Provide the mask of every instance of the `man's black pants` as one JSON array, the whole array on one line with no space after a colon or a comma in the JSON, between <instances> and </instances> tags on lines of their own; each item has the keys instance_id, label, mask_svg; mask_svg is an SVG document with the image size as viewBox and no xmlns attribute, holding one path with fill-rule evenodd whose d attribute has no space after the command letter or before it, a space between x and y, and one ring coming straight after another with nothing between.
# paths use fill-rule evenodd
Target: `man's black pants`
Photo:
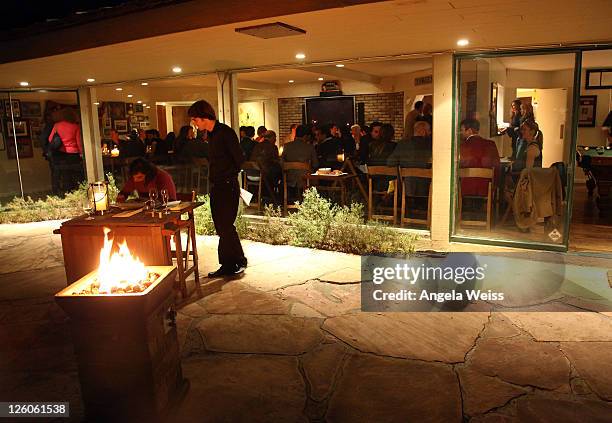
<instances>
[{"instance_id":1,"label":"man's black pants","mask_svg":"<svg viewBox=\"0 0 612 423\"><path fill-rule=\"evenodd\" d=\"M236 177L229 180L212 184L210 199L212 216L216 231L219 237L218 254L219 263L223 266L241 265L246 264L246 259L234 224L237 214L240 188Z\"/></svg>"}]
</instances>

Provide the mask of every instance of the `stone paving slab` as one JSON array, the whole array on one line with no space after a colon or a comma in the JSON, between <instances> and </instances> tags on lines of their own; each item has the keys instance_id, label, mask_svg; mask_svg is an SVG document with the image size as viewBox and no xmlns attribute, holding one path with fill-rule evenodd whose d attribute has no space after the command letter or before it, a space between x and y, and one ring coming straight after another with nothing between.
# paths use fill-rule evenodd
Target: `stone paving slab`
<instances>
[{"instance_id":1,"label":"stone paving slab","mask_svg":"<svg viewBox=\"0 0 612 423\"><path fill-rule=\"evenodd\" d=\"M591 389L600 397L608 401L612 401L612 347L609 343L601 342L563 342L560 347L575 367L578 373L588 384Z\"/></svg>"},{"instance_id":2,"label":"stone paving slab","mask_svg":"<svg viewBox=\"0 0 612 423\"><path fill-rule=\"evenodd\" d=\"M250 288L238 282L231 282L222 287L220 292L215 293L199 301L198 304L207 312L213 314L284 314L288 313L290 306L288 302L261 291Z\"/></svg>"},{"instance_id":3,"label":"stone paving slab","mask_svg":"<svg viewBox=\"0 0 612 423\"><path fill-rule=\"evenodd\" d=\"M538 341L612 341L612 319L599 313L577 312L566 313L560 312L550 312L520 313L504 313L505 316L522 329L526 331Z\"/></svg>"},{"instance_id":4,"label":"stone paving slab","mask_svg":"<svg viewBox=\"0 0 612 423\"><path fill-rule=\"evenodd\" d=\"M298 361L296 357L268 356L238 356L226 354L184 358L182 365L184 376L190 380L191 387L187 397L173 420L177 422L263 422L308 422L303 413L306 397L305 386L298 368Z\"/></svg>"},{"instance_id":5,"label":"stone paving slab","mask_svg":"<svg viewBox=\"0 0 612 423\"><path fill-rule=\"evenodd\" d=\"M320 321L316 319L310 319L287 316L257 315L214 315L201 321L196 325L197 329L203 336L206 348L210 351L244 353L261 353L295 355L303 353L312 349L323 340L323 335L320 329Z\"/></svg>"},{"instance_id":6,"label":"stone paving slab","mask_svg":"<svg viewBox=\"0 0 612 423\"><path fill-rule=\"evenodd\" d=\"M457 379L451 367L441 364L378 357L370 355L358 354L348 359L342 371L342 377L330 401L327 419L330 423L355 422L461 422L462 418L459 385Z\"/></svg>"},{"instance_id":7,"label":"stone paving slab","mask_svg":"<svg viewBox=\"0 0 612 423\"><path fill-rule=\"evenodd\" d=\"M574 400L558 398L549 398L537 396L528 396L519 399L517 402L517 417L518 421L523 422L537 423L542 422L578 422L601 423L609 423L612 415L612 404L589 400Z\"/></svg>"},{"instance_id":8,"label":"stone paving slab","mask_svg":"<svg viewBox=\"0 0 612 423\"><path fill-rule=\"evenodd\" d=\"M316 401L321 401L330 395L334 383L338 376L339 371L344 359L348 353L347 348L337 342L331 342L329 343L324 343L304 355L301 360L306 378L310 386L310 396Z\"/></svg>"},{"instance_id":9,"label":"stone paving slab","mask_svg":"<svg viewBox=\"0 0 612 423\"><path fill-rule=\"evenodd\" d=\"M468 368L489 376L496 376L504 381L518 385L531 386L552 390L569 385L570 369L569 363L557 345L549 343L536 342L525 337L504 339L481 339L475 347L468 360Z\"/></svg>"},{"instance_id":10,"label":"stone paving slab","mask_svg":"<svg viewBox=\"0 0 612 423\"><path fill-rule=\"evenodd\" d=\"M309 280L308 282L298 285L287 287L279 290L280 297L295 301L299 301L309 307L326 316L339 316L346 313L359 311L361 306L360 288L360 284L340 285L327 283L316 280Z\"/></svg>"},{"instance_id":11,"label":"stone paving slab","mask_svg":"<svg viewBox=\"0 0 612 423\"><path fill-rule=\"evenodd\" d=\"M411 358L429 361L439 361L451 363L463 362L466 354L471 348L488 319L488 313L357 313L327 319L322 328L360 351L395 357Z\"/></svg>"}]
</instances>

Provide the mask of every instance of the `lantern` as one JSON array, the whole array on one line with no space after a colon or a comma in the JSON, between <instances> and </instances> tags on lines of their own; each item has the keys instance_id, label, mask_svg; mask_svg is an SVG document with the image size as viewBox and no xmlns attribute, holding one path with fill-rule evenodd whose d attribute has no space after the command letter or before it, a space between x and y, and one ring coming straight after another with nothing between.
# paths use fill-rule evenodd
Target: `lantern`
<instances>
[{"instance_id":1,"label":"lantern","mask_svg":"<svg viewBox=\"0 0 612 423\"><path fill-rule=\"evenodd\" d=\"M93 207L94 213L99 212L102 214L108 209L109 202L108 201L108 186L106 182L94 182L89 184L88 194Z\"/></svg>"}]
</instances>

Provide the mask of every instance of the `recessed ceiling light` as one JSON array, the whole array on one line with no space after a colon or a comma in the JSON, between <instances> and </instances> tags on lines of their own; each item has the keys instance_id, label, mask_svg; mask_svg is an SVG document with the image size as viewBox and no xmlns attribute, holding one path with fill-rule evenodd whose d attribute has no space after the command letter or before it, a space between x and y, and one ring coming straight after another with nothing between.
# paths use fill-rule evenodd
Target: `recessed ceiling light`
<instances>
[{"instance_id":1,"label":"recessed ceiling light","mask_svg":"<svg viewBox=\"0 0 612 423\"><path fill-rule=\"evenodd\" d=\"M182 72L182 68L177 66L176 66L172 68L172 71L175 73L180 73Z\"/></svg>"},{"instance_id":2,"label":"recessed ceiling light","mask_svg":"<svg viewBox=\"0 0 612 423\"><path fill-rule=\"evenodd\" d=\"M90 82L95 82L95 79L93 78L89 78L88 77L87 82L92 83Z\"/></svg>"},{"instance_id":3,"label":"recessed ceiling light","mask_svg":"<svg viewBox=\"0 0 612 423\"><path fill-rule=\"evenodd\" d=\"M323 81L325 79L323 77L319 77L318 79L319 81Z\"/></svg>"},{"instance_id":4,"label":"recessed ceiling light","mask_svg":"<svg viewBox=\"0 0 612 423\"><path fill-rule=\"evenodd\" d=\"M93 104L97 106L98 104L99 106L99 102L94 102Z\"/></svg>"},{"instance_id":5,"label":"recessed ceiling light","mask_svg":"<svg viewBox=\"0 0 612 423\"><path fill-rule=\"evenodd\" d=\"M25 81L23 81L19 83L20 85L21 86L25 86L23 87L28 86L29 86L29 83Z\"/></svg>"},{"instance_id":6,"label":"recessed ceiling light","mask_svg":"<svg viewBox=\"0 0 612 423\"><path fill-rule=\"evenodd\" d=\"M152 107L150 106L146 106L147 109L150 109Z\"/></svg>"},{"instance_id":7,"label":"recessed ceiling light","mask_svg":"<svg viewBox=\"0 0 612 423\"><path fill-rule=\"evenodd\" d=\"M117 90L115 91L121 91L124 89L120 87L119 87L115 89Z\"/></svg>"},{"instance_id":8,"label":"recessed ceiling light","mask_svg":"<svg viewBox=\"0 0 612 423\"><path fill-rule=\"evenodd\" d=\"M343 64L336 64L335 66L340 68L346 66Z\"/></svg>"},{"instance_id":9,"label":"recessed ceiling light","mask_svg":"<svg viewBox=\"0 0 612 423\"><path fill-rule=\"evenodd\" d=\"M294 80L290 80L287 82L291 83L294 83Z\"/></svg>"},{"instance_id":10,"label":"recessed ceiling light","mask_svg":"<svg viewBox=\"0 0 612 423\"><path fill-rule=\"evenodd\" d=\"M467 46L469 43L470 42L466 39L461 39L457 41L457 45L461 47Z\"/></svg>"},{"instance_id":11,"label":"recessed ceiling light","mask_svg":"<svg viewBox=\"0 0 612 423\"><path fill-rule=\"evenodd\" d=\"M127 96L128 98L132 98L133 96L133 94L128 94Z\"/></svg>"},{"instance_id":12,"label":"recessed ceiling light","mask_svg":"<svg viewBox=\"0 0 612 423\"><path fill-rule=\"evenodd\" d=\"M297 53L295 56L295 58L300 60L305 59L306 55L303 53Z\"/></svg>"},{"instance_id":13,"label":"recessed ceiling light","mask_svg":"<svg viewBox=\"0 0 612 423\"><path fill-rule=\"evenodd\" d=\"M138 100L137 103L140 104L143 102L140 100Z\"/></svg>"},{"instance_id":14,"label":"recessed ceiling light","mask_svg":"<svg viewBox=\"0 0 612 423\"><path fill-rule=\"evenodd\" d=\"M148 82L142 82L141 85L143 86L147 86L148 84Z\"/></svg>"},{"instance_id":15,"label":"recessed ceiling light","mask_svg":"<svg viewBox=\"0 0 612 423\"><path fill-rule=\"evenodd\" d=\"M144 102L143 107L146 107L148 105L145 103Z\"/></svg>"}]
</instances>

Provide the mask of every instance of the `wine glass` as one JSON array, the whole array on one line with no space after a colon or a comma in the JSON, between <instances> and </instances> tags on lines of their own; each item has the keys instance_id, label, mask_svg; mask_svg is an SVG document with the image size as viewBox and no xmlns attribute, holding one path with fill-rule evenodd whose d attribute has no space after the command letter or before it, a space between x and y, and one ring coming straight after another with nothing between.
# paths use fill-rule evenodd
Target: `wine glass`
<instances>
[{"instance_id":1,"label":"wine glass","mask_svg":"<svg viewBox=\"0 0 612 423\"><path fill-rule=\"evenodd\" d=\"M84 212L89 216L84 219L86 220L95 220L92 216L93 208L92 203L89 197L90 196L87 196L81 200L81 206Z\"/></svg>"},{"instance_id":2,"label":"wine glass","mask_svg":"<svg viewBox=\"0 0 612 423\"><path fill-rule=\"evenodd\" d=\"M157 190L156 188L150 188L149 191L149 198L151 205L151 209L154 210L156 206L156 200L158 195Z\"/></svg>"},{"instance_id":3,"label":"wine glass","mask_svg":"<svg viewBox=\"0 0 612 423\"><path fill-rule=\"evenodd\" d=\"M169 210L168 209L168 190L164 188L160 192L161 197L163 206L164 206L164 214L166 215L170 214Z\"/></svg>"}]
</instances>

